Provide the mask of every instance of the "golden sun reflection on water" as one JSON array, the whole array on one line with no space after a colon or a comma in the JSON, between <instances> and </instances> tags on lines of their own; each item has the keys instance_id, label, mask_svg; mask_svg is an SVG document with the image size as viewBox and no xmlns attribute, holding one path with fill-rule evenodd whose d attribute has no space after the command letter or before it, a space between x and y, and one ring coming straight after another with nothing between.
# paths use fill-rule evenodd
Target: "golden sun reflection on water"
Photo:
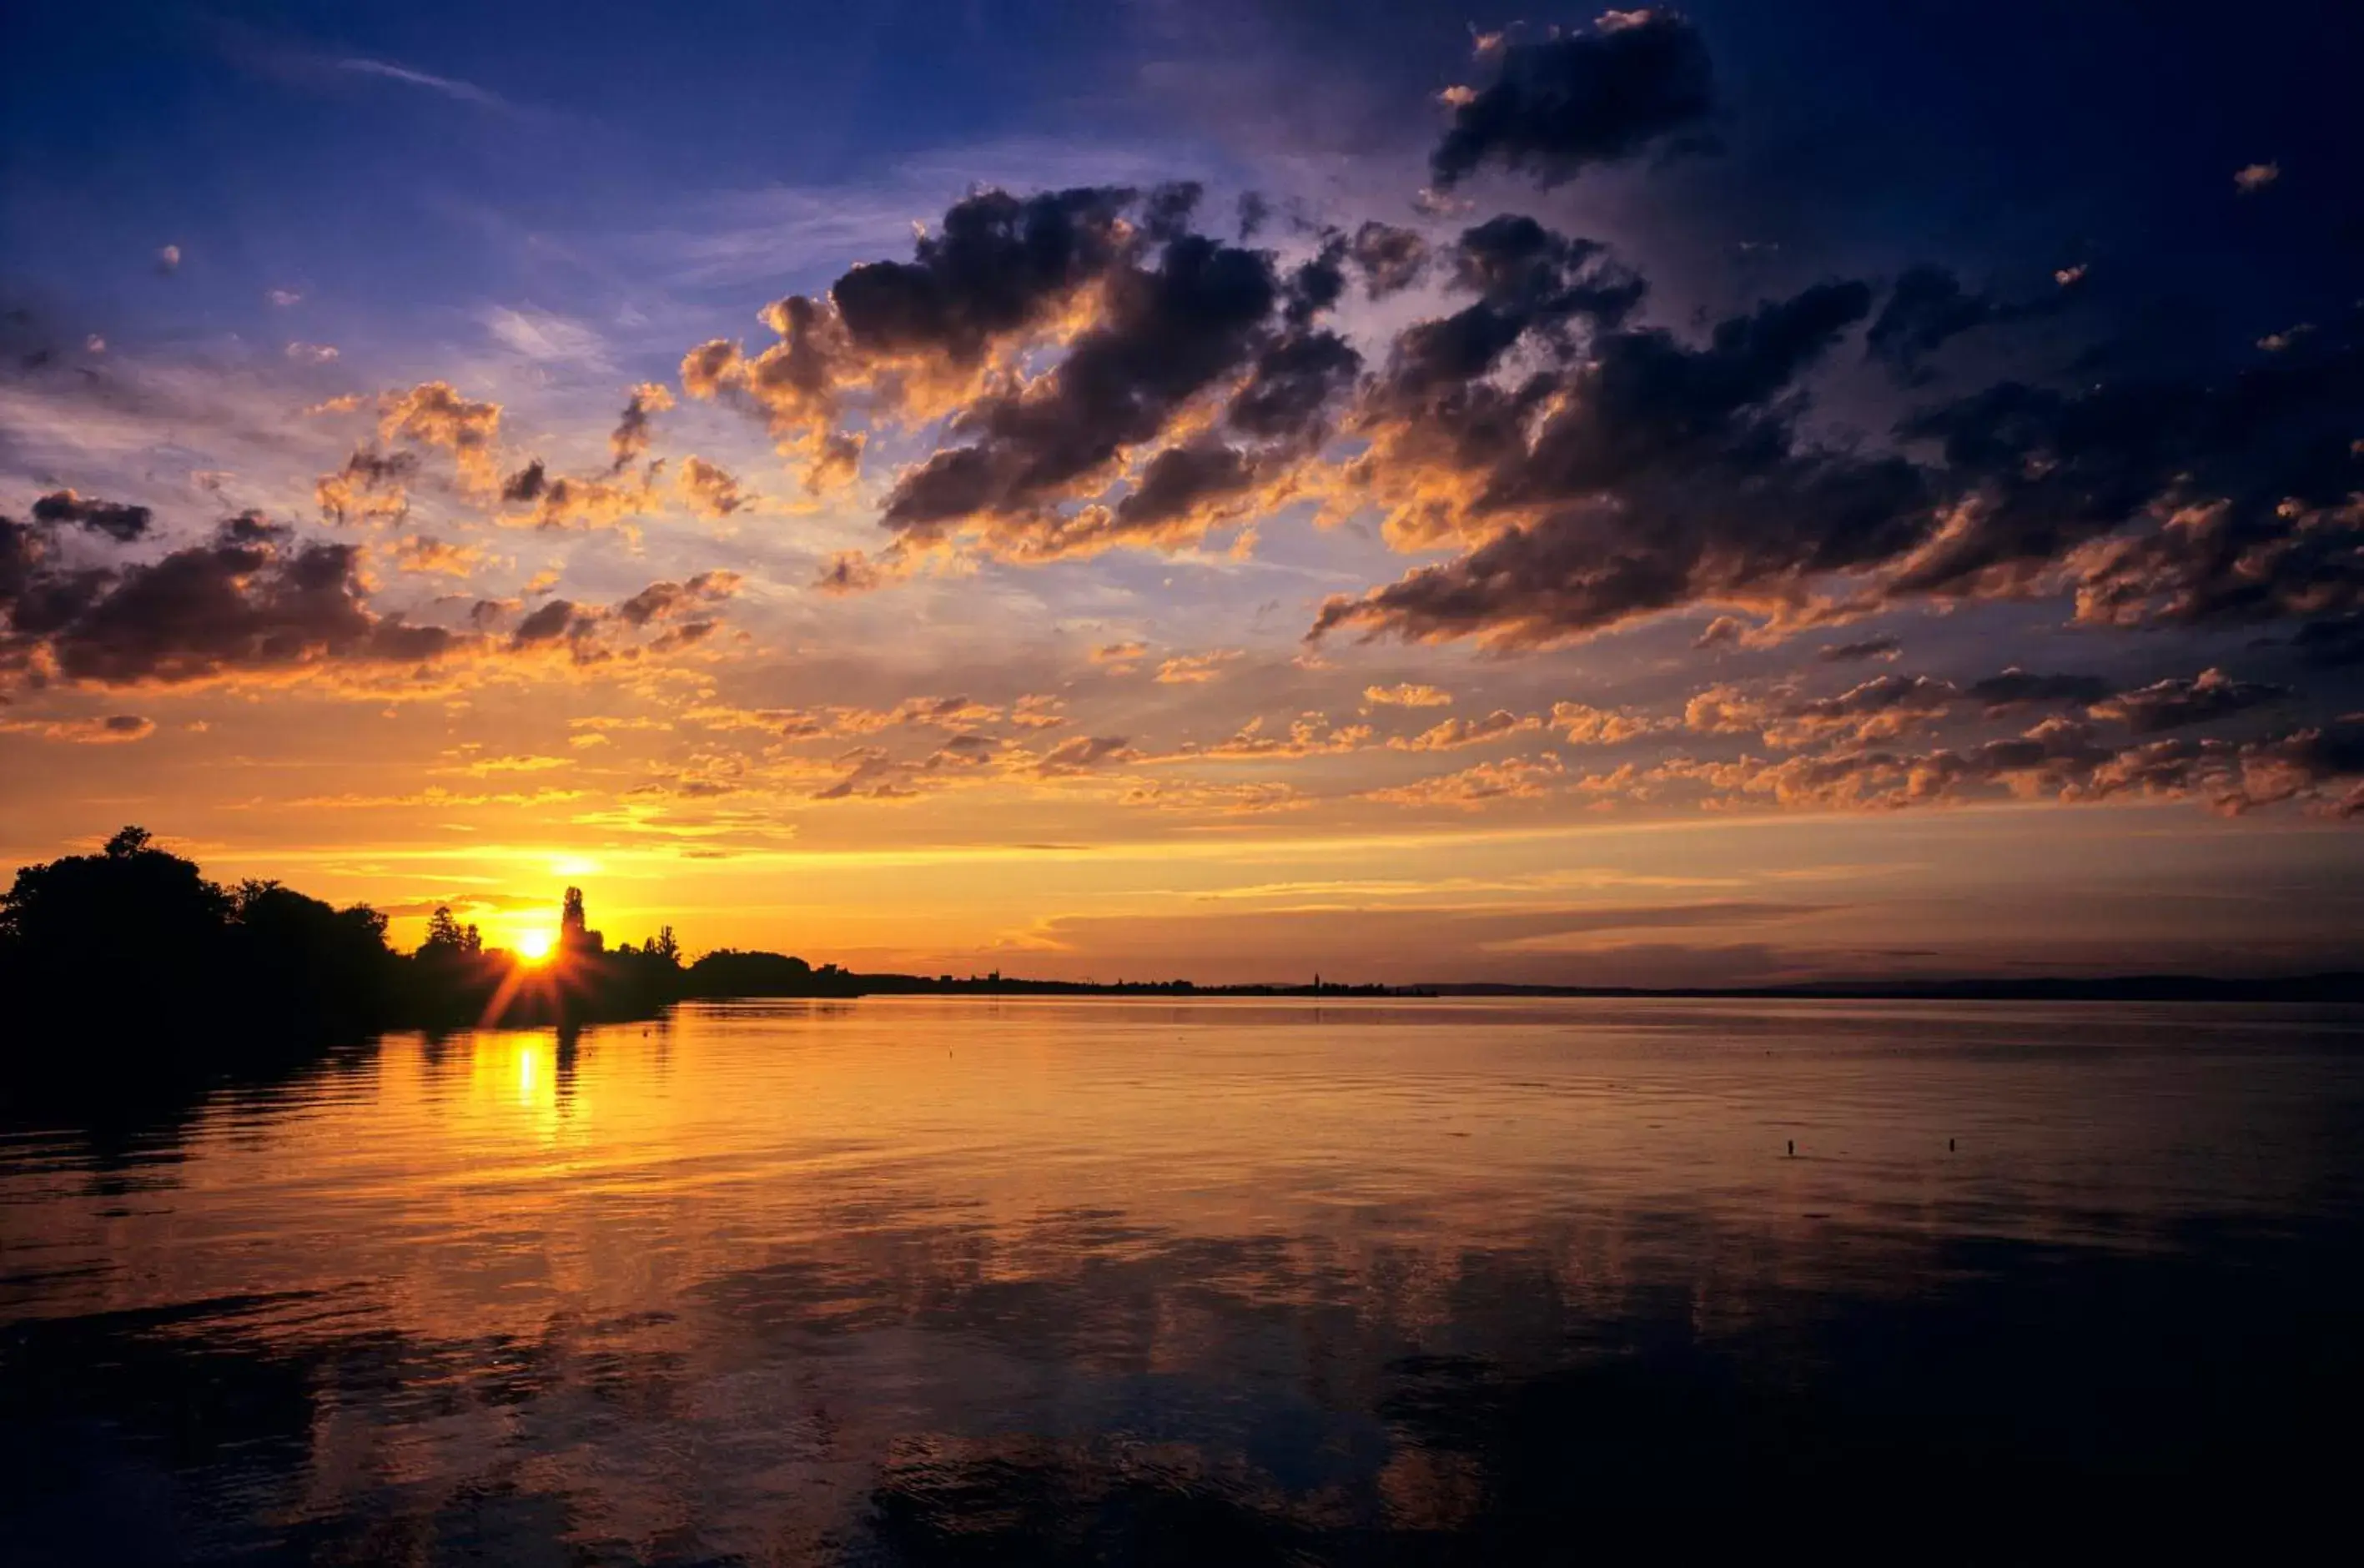
<instances>
[{"instance_id":1,"label":"golden sun reflection on water","mask_svg":"<svg viewBox=\"0 0 2364 1568\"><path fill-rule=\"evenodd\" d=\"M1505 1377L1546 1372L1578 1338L1670 1322L1701 1343L1745 1340L1829 1299L1900 1302L1956 1274L1962 1244L2171 1256L2197 1216L2280 1224L2351 1160L2333 1110L2357 1103L2357 1062L2272 1014L1940 1006L909 1001L697 1006L647 1025L395 1037L344 1068L214 1104L147 1175L84 1182L72 1148L22 1147L0 1173L10 1225L0 1306L37 1318L107 1320L162 1311L221 1352L307 1368L308 1478L268 1520L372 1518L392 1507L369 1477L398 1473L434 1507L510 1458L525 1462L573 1541L651 1541L695 1499L707 1553L799 1559L778 1541L841 1540L882 1480L912 1468L1005 1464L1008 1433L1162 1431L1159 1464L1233 1464L1248 1418L1346 1423L1323 1442L1363 1445L1411 1358L1457 1346ZM1390 1517L1435 1529L1478 1517L1490 1483L1469 1453L1399 1433L1367 1473Z\"/></svg>"}]
</instances>

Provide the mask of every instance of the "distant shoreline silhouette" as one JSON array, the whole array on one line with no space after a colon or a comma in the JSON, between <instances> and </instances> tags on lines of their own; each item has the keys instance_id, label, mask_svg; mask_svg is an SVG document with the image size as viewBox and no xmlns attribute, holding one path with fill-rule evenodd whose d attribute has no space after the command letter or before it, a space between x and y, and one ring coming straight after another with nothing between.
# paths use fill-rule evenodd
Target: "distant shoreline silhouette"
<instances>
[{"instance_id":1,"label":"distant shoreline silhouette","mask_svg":"<svg viewBox=\"0 0 2364 1568\"><path fill-rule=\"evenodd\" d=\"M362 904L341 909L273 882L211 883L195 862L156 847L146 829L127 826L96 852L20 868L0 903L0 987L16 1048L0 1054L7 1076L101 1077L123 1065L149 1073L288 1060L307 1051L396 1029L569 1025L650 1018L686 999L924 995L1411 998L1448 996L1859 1000L2364 1002L2364 974L2347 973L2267 979L2227 979L2167 974L2093 978L1834 981L1778 986L1648 988L1442 982L1401 986L1337 984L1200 985L1185 979L1104 984L984 975L864 973L775 952L719 949L686 963L670 925L646 942L610 948L588 919L580 890L567 888L553 950L539 958L486 946L477 929L439 906L418 948L405 954L386 942L387 917Z\"/></svg>"}]
</instances>

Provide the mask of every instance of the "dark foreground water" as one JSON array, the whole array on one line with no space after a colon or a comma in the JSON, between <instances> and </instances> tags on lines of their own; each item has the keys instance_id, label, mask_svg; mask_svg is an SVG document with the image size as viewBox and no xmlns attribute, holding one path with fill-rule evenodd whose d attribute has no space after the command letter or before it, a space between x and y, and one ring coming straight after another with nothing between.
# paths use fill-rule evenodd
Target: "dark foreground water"
<instances>
[{"instance_id":1,"label":"dark foreground water","mask_svg":"<svg viewBox=\"0 0 2364 1568\"><path fill-rule=\"evenodd\" d=\"M879 1002L700 1006L649 1027L392 1039L284 1084L226 1091L192 1109L9 1107L0 1158L0 1562L411 1563L1557 1562L1734 1546L1748 1556L2004 1560L2222 1546L2280 1557L2347 1513L2364 1407L2364 1014L2262 1007L1849 1004Z\"/></svg>"}]
</instances>

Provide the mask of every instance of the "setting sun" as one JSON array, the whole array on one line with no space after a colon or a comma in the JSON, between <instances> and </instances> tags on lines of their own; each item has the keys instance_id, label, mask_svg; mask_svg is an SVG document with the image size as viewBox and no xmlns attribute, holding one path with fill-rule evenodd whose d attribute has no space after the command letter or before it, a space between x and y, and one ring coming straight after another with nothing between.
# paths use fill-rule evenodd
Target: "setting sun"
<instances>
[{"instance_id":1,"label":"setting sun","mask_svg":"<svg viewBox=\"0 0 2364 1568\"><path fill-rule=\"evenodd\" d=\"M554 951L556 940L555 933L547 927L522 930L516 939L516 951L522 961L528 963L538 964L547 962Z\"/></svg>"}]
</instances>

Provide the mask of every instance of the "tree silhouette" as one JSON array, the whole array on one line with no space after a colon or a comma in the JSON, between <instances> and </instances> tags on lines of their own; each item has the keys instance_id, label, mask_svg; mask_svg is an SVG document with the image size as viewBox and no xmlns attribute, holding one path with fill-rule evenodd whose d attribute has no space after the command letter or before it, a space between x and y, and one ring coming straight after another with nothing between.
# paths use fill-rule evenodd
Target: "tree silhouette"
<instances>
[{"instance_id":1,"label":"tree silhouette","mask_svg":"<svg viewBox=\"0 0 2364 1568\"><path fill-rule=\"evenodd\" d=\"M475 928L472 925L463 929L454 917L449 906L438 906L429 918L422 949L466 952L480 951L481 943L475 937Z\"/></svg>"}]
</instances>

